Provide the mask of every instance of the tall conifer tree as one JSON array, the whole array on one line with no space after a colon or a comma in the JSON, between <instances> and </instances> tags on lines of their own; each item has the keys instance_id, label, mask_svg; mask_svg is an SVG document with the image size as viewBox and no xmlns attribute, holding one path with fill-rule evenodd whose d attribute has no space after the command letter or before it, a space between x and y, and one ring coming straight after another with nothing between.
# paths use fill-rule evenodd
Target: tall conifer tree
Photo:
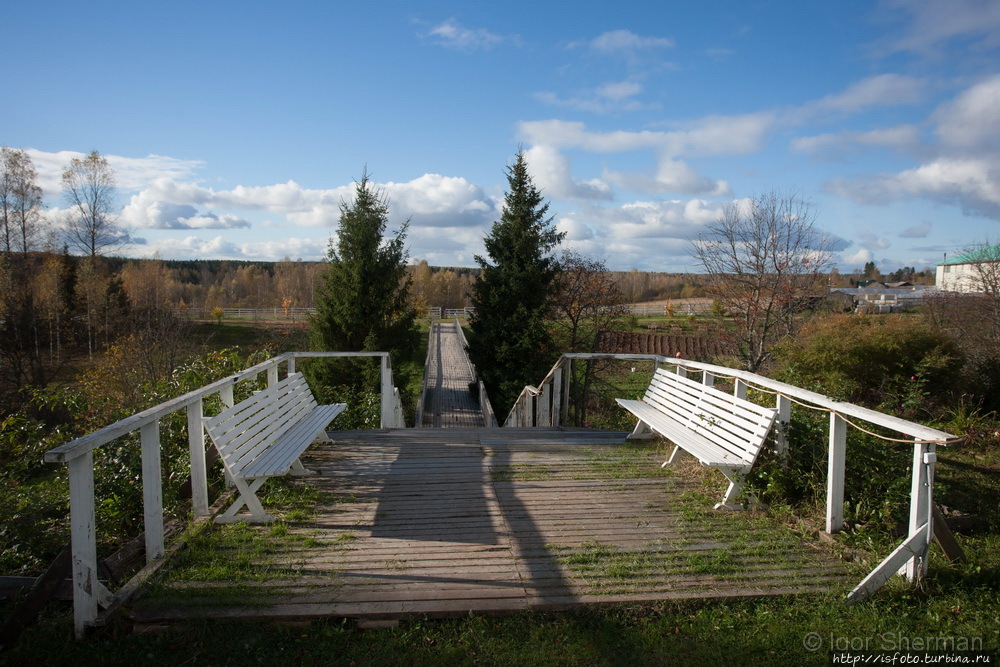
<instances>
[{"instance_id":1,"label":"tall conifer tree","mask_svg":"<svg viewBox=\"0 0 1000 667\"><path fill-rule=\"evenodd\" d=\"M389 351L395 362L411 354L418 342L414 311L409 302L410 281L406 272L408 256L404 243L408 222L404 223L394 238L384 240L388 218L388 203L383 193L372 184L366 171L356 186L354 201L341 203L340 225L335 242L331 239L328 255L329 262L317 295L317 313L312 323L321 348L330 351Z\"/></svg>"},{"instance_id":2,"label":"tall conifer tree","mask_svg":"<svg viewBox=\"0 0 1000 667\"><path fill-rule=\"evenodd\" d=\"M490 234L483 240L489 258L475 257L482 271L473 285L471 299L476 312L471 320L472 335L469 349L470 357L487 386L490 397L499 416L503 417L526 385L540 382L553 360L554 352L545 322L545 317L558 267L552 252L565 235L555 230L552 217L547 217L548 207L529 175L523 151L519 151L513 166L508 167L508 190L500 220L494 222Z\"/></svg>"}]
</instances>

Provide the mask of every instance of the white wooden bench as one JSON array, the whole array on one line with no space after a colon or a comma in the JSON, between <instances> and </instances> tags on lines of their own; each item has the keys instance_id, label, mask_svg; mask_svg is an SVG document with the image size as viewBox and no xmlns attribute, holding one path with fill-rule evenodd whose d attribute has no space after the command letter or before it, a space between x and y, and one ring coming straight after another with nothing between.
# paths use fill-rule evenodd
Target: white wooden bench
<instances>
[{"instance_id":1,"label":"white wooden bench","mask_svg":"<svg viewBox=\"0 0 1000 667\"><path fill-rule=\"evenodd\" d=\"M686 450L706 466L719 469L731 483L722 500L714 509L744 509L737 501L742 488L743 479L754 463L777 416L777 409L766 408L671 372L663 368L657 368L642 400L615 399L619 404L640 419L629 439L652 438L654 432L673 442L675 447L665 466L675 461L681 449Z\"/></svg>"},{"instance_id":2,"label":"white wooden bench","mask_svg":"<svg viewBox=\"0 0 1000 667\"><path fill-rule=\"evenodd\" d=\"M294 374L213 417L203 418L205 429L219 453L227 474L241 495L225 512L216 517L218 523L231 523L243 520L258 523L271 522L274 518L265 512L255 493L268 478L288 474L307 475L312 473L304 468L299 460L300 455L314 441L329 441L325 429L345 408L347 404L318 405L301 373ZM251 515L237 515L244 505Z\"/></svg>"}]
</instances>

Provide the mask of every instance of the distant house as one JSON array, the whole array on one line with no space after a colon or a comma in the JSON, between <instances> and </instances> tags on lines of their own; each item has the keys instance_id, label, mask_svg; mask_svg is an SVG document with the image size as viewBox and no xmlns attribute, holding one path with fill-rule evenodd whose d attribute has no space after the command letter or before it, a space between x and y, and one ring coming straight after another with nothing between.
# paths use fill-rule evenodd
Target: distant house
<instances>
[{"instance_id":1,"label":"distant house","mask_svg":"<svg viewBox=\"0 0 1000 667\"><path fill-rule=\"evenodd\" d=\"M981 247L944 261L936 266L936 285L939 290L955 292L974 293L982 292L988 289L986 282L993 283L1000 272L1000 245Z\"/></svg>"}]
</instances>

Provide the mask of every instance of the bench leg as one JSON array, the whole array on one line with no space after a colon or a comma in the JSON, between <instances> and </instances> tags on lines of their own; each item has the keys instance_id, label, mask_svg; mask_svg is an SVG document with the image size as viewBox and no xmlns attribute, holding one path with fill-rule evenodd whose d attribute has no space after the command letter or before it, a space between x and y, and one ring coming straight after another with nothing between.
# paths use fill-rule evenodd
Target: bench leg
<instances>
[{"instance_id":1,"label":"bench leg","mask_svg":"<svg viewBox=\"0 0 1000 667\"><path fill-rule=\"evenodd\" d=\"M673 464L679 457L683 450L680 446L676 446L668 459L661 466L661 468Z\"/></svg>"},{"instance_id":2,"label":"bench leg","mask_svg":"<svg viewBox=\"0 0 1000 667\"><path fill-rule=\"evenodd\" d=\"M656 437L647 424L640 420L635 427L632 433L626 437L626 440L648 440Z\"/></svg>"},{"instance_id":3,"label":"bench leg","mask_svg":"<svg viewBox=\"0 0 1000 667\"><path fill-rule=\"evenodd\" d=\"M236 523L242 521L247 521L251 523L268 523L274 521L274 517L266 513L255 493L268 478L260 478L253 480L248 485L245 479L234 478L234 482L240 493L239 498L222 514L216 517L215 522L220 523ZM236 515L245 505L250 511L250 516Z\"/></svg>"},{"instance_id":4,"label":"bench leg","mask_svg":"<svg viewBox=\"0 0 1000 667\"><path fill-rule=\"evenodd\" d=\"M723 509L741 511L746 509L743 503L737 501L743 489L743 471L719 468L730 482L730 484L721 502L714 506L715 510Z\"/></svg>"},{"instance_id":5,"label":"bench leg","mask_svg":"<svg viewBox=\"0 0 1000 667\"><path fill-rule=\"evenodd\" d=\"M292 463L289 473L292 476L298 476L296 477L316 475L317 472L306 469L297 457Z\"/></svg>"}]
</instances>

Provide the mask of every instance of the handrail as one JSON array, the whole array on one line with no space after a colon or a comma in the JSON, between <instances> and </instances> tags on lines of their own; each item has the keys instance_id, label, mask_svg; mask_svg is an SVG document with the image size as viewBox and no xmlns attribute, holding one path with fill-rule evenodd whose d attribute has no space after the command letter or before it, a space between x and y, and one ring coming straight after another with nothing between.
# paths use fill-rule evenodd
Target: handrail
<instances>
[{"instance_id":1,"label":"handrail","mask_svg":"<svg viewBox=\"0 0 1000 667\"><path fill-rule=\"evenodd\" d=\"M932 488L937 445L947 446L963 440L943 431L850 403L834 400L824 395L749 372L706 363L659 355L599 353L567 353L562 355L539 385L524 387L505 422L504 426L557 426L568 410L568 391L563 391L563 383L568 386L574 360L609 359L653 362L654 366L672 365L678 373L701 372L704 384L713 385L716 378L725 377L734 380L734 394L745 397L748 386L776 395L779 423L789 422L792 402L830 413L827 483L826 533L839 532L844 522L844 484L846 464L846 435L848 426L861 428L846 418L864 421L909 437L913 448L909 528L909 537L847 596L850 603L862 599L876 590L898 571L912 581L926 575L930 540L933 535ZM780 456L785 454L788 442L782 428L776 433L776 448Z\"/></svg>"},{"instance_id":2,"label":"handrail","mask_svg":"<svg viewBox=\"0 0 1000 667\"><path fill-rule=\"evenodd\" d=\"M110 608L119 601L98 579L93 452L107 443L138 430L140 434L144 526L147 564L151 564L164 556L164 538L160 441L160 419L186 409L191 473L192 509L196 518L209 516L206 451L202 421L204 399L218 394L226 406L233 407L233 390L236 385L266 372L268 385L277 384L280 365L285 364L287 373L294 373L296 359L322 357L375 357L381 360L381 403L380 424L382 428L403 428L405 423L400 395L393 383L389 354L385 352L288 352L104 427L46 452L44 461L65 463L68 467L73 575L74 622L77 638L82 637L86 629L97 621L99 607Z\"/></svg>"}]
</instances>

